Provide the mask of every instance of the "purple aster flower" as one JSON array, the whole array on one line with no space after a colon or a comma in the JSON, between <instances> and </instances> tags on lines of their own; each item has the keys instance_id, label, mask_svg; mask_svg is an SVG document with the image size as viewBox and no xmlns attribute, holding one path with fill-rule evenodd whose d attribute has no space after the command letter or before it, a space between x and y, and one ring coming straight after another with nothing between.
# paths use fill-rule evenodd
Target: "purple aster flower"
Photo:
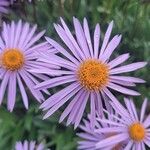
<instances>
[{"instance_id":1,"label":"purple aster flower","mask_svg":"<svg viewBox=\"0 0 150 150\"><path fill-rule=\"evenodd\" d=\"M35 141L29 141L31 142L27 141L24 141L23 143L19 141L17 143L16 141L15 150L44 150L44 145L42 143L38 145L37 145Z\"/></svg>"},{"instance_id":2,"label":"purple aster flower","mask_svg":"<svg viewBox=\"0 0 150 150\"><path fill-rule=\"evenodd\" d=\"M50 49L50 45L46 42L41 43L37 44L35 43L42 37L45 32L46 31L43 31L37 34L35 34L37 27L36 25L32 27L30 27L29 23L22 23L22 20L15 24L12 20L12 22L10 25L5 23L4 21L3 26L3 28L2 33L0 39L0 104L2 103L5 92L8 87L7 96L7 106L9 111L13 111L14 105L15 105L16 95L17 86L19 87L22 98L26 109L28 108L28 97L25 90L25 87L29 87L28 88L31 92L38 102L40 102L44 100L44 98L41 92L37 90L34 89L34 86L40 82L41 80L45 80L50 79L46 76L41 74L37 74L29 71L31 68L35 68L38 66L44 67L45 66L42 62L38 62L36 61L39 56L39 52L43 51L47 53ZM45 93L49 94L48 90L44 90ZM26 85L24 88L24 84Z\"/></svg>"},{"instance_id":3,"label":"purple aster flower","mask_svg":"<svg viewBox=\"0 0 150 150\"><path fill-rule=\"evenodd\" d=\"M144 150L146 149L145 145L146 145L150 148L150 123L150 116L149 114L146 118L145 113L145 112L147 104L147 99L144 100L141 110L140 116L138 116L135 106L132 100L126 99L125 97L125 102L126 108L125 108L118 102L111 102L114 109L118 116L110 114L110 113L106 111L108 115L108 118L109 119L98 118L98 121L105 124L109 124L109 127L104 127L96 131L97 133L102 134L113 133L113 136L106 138L100 141L96 144L96 149L103 149L107 146L113 146L117 145L121 143L126 143L124 147L124 150ZM112 118L111 121L109 118Z\"/></svg>"},{"instance_id":4,"label":"purple aster flower","mask_svg":"<svg viewBox=\"0 0 150 150\"><path fill-rule=\"evenodd\" d=\"M146 65L146 62L141 62L133 63L128 65L118 66L129 58L129 54L125 54L121 55L114 59L110 61L110 57L115 49L119 44L121 39L121 35L115 35L110 41L110 37L113 25L113 22L110 23L106 32L101 48L100 47L100 28L99 24L96 25L93 39L91 40L88 24L86 19L83 20L83 28L77 18L73 18L74 25L76 38L72 35L69 29L62 18L61 21L62 25L56 24L54 25L57 32L60 37L65 44L67 48L64 48L51 38L46 37L47 41L55 48L60 52L53 57L49 57L43 56L42 61L46 63L51 63L61 67L61 69L58 69L53 72L58 76L46 81L36 86L36 89L40 90L50 88L66 84L67 86L49 98L40 106L43 110L47 112L44 119L52 115L56 111L63 105L67 102L70 101L69 105L65 109L60 118L60 122L64 120L68 115L67 125L73 123L76 128L79 124L84 112L86 106L88 101L90 101L91 114L95 117L95 111L102 111L102 99L104 99L105 105L109 105L105 98L111 98L109 89L111 89L127 95L141 95L135 91L128 88L129 87L135 86L135 83L143 83L144 81L138 78L127 76L122 76L119 74L133 71L143 67ZM31 71L38 73L42 71L41 69L32 69ZM51 73L50 71L45 69L43 72Z\"/></svg>"},{"instance_id":5,"label":"purple aster flower","mask_svg":"<svg viewBox=\"0 0 150 150\"><path fill-rule=\"evenodd\" d=\"M7 14L9 12L8 7L9 9L10 2L7 0L0 0L0 13L3 13Z\"/></svg>"}]
</instances>

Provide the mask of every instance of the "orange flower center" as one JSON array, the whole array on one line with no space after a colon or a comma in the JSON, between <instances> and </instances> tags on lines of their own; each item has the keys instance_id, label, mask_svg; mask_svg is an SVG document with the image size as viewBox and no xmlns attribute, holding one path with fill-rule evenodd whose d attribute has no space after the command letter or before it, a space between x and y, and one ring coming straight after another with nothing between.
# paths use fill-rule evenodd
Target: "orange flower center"
<instances>
[{"instance_id":1,"label":"orange flower center","mask_svg":"<svg viewBox=\"0 0 150 150\"><path fill-rule=\"evenodd\" d=\"M20 69L23 65L24 63L24 56L22 52L20 50L16 49L10 49L6 50L2 53L1 58L1 65L6 69L13 71Z\"/></svg>"},{"instance_id":2,"label":"orange flower center","mask_svg":"<svg viewBox=\"0 0 150 150\"><path fill-rule=\"evenodd\" d=\"M100 89L105 86L108 82L109 74L108 66L105 64L97 60L93 59L88 59L90 60L85 60L80 66L78 72L78 78L82 86L83 86L89 90L96 90Z\"/></svg>"},{"instance_id":3,"label":"orange flower center","mask_svg":"<svg viewBox=\"0 0 150 150\"><path fill-rule=\"evenodd\" d=\"M138 123L136 123L132 124L129 128L129 132L130 138L134 140L140 142L138 141L142 141L145 137L145 129L142 124Z\"/></svg>"}]
</instances>

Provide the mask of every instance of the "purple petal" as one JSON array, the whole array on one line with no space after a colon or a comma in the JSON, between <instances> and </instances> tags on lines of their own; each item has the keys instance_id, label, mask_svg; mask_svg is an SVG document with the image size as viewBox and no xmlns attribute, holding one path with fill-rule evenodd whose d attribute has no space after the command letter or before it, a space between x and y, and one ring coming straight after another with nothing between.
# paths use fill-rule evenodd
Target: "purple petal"
<instances>
[{"instance_id":1,"label":"purple petal","mask_svg":"<svg viewBox=\"0 0 150 150\"><path fill-rule=\"evenodd\" d=\"M109 25L105 34L102 46L100 52L100 56L103 54L108 43L111 33L113 25L113 21L111 21Z\"/></svg>"},{"instance_id":2,"label":"purple petal","mask_svg":"<svg viewBox=\"0 0 150 150\"><path fill-rule=\"evenodd\" d=\"M35 90L36 89L40 90L44 88L45 89L54 87L60 85L73 82L77 80L76 79L74 75L70 75L68 76L64 76L58 77L51 79L45 81L35 86Z\"/></svg>"},{"instance_id":3,"label":"purple petal","mask_svg":"<svg viewBox=\"0 0 150 150\"><path fill-rule=\"evenodd\" d=\"M119 65L124 62L129 58L129 54L127 53L128 54L123 54L119 56L113 60L108 63L109 68L111 69Z\"/></svg>"},{"instance_id":4,"label":"purple petal","mask_svg":"<svg viewBox=\"0 0 150 150\"><path fill-rule=\"evenodd\" d=\"M124 94L136 96L140 95L141 94L133 90L128 89L113 83L109 83L107 86L112 89L119 92Z\"/></svg>"},{"instance_id":5,"label":"purple petal","mask_svg":"<svg viewBox=\"0 0 150 150\"><path fill-rule=\"evenodd\" d=\"M134 63L127 65L112 69L111 71L110 69L110 74L118 74L122 73L129 72L142 68L145 66L146 66L147 62L136 62L138 63Z\"/></svg>"},{"instance_id":6,"label":"purple petal","mask_svg":"<svg viewBox=\"0 0 150 150\"><path fill-rule=\"evenodd\" d=\"M90 53L90 54L93 59L93 49L91 40L89 28L88 23L86 19L87 18L84 18L83 25L83 27L86 39Z\"/></svg>"},{"instance_id":7,"label":"purple petal","mask_svg":"<svg viewBox=\"0 0 150 150\"><path fill-rule=\"evenodd\" d=\"M86 39L84 33L84 32L80 23L79 20L74 17L73 19L75 31L77 40L82 50L86 57L87 58L91 57L90 56L89 50L87 44Z\"/></svg>"},{"instance_id":8,"label":"purple petal","mask_svg":"<svg viewBox=\"0 0 150 150\"><path fill-rule=\"evenodd\" d=\"M8 86L8 93L7 102L7 106L9 111L12 112L15 104L16 96L16 74L17 73L13 72L9 74L11 75L10 76Z\"/></svg>"},{"instance_id":9,"label":"purple petal","mask_svg":"<svg viewBox=\"0 0 150 150\"><path fill-rule=\"evenodd\" d=\"M125 133L121 133L123 134L118 134L105 139L101 141L96 144L96 148L102 148L107 146L114 145L127 140L128 139L128 135Z\"/></svg>"},{"instance_id":10,"label":"purple petal","mask_svg":"<svg viewBox=\"0 0 150 150\"><path fill-rule=\"evenodd\" d=\"M101 56L100 59L102 59L104 62L108 60L113 52L119 44L121 40L121 34L120 36L116 35L117 36L114 36L112 40L108 43L108 46L107 46L105 51L104 52Z\"/></svg>"},{"instance_id":11,"label":"purple petal","mask_svg":"<svg viewBox=\"0 0 150 150\"><path fill-rule=\"evenodd\" d=\"M80 48L78 44L74 38L72 34L66 24L62 18L60 18L62 24L65 31L69 38L72 42L75 47L82 58L85 58L85 56L83 52Z\"/></svg>"},{"instance_id":12,"label":"purple petal","mask_svg":"<svg viewBox=\"0 0 150 150\"><path fill-rule=\"evenodd\" d=\"M100 50L99 50L100 36L100 26L98 23L95 28L94 35L94 56L97 60L99 53Z\"/></svg>"},{"instance_id":13,"label":"purple petal","mask_svg":"<svg viewBox=\"0 0 150 150\"><path fill-rule=\"evenodd\" d=\"M73 55L71 55L61 46L55 41L47 37L45 37L48 42L53 46L61 53L69 59L69 60L77 65L80 63L73 57L71 56Z\"/></svg>"},{"instance_id":14,"label":"purple petal","mask_svg":"<svg viewBox=\"0 0 150 150\"><path fill-rule=\"evenodd\" d=\"M17 73L17 77L18 83L22 97L23 101L24 104L26 109L28 109L28 99L27 95L25 91L25 89L21 80L18 74Z\"/></svg>"}]
</instances>

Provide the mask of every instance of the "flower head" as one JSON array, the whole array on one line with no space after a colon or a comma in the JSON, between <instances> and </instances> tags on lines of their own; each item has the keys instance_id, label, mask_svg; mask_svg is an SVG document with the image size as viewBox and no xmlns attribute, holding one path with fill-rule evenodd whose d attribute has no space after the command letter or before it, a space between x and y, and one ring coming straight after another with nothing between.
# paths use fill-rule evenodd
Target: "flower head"
<instances>
[{"instance_id":1,"label":"flower head","mask_svg":"<svg viewBox=\"0 0 150 150\"><path fill-rule=\"evenodd\" d=\"M44 150L44 145L42 143L38 145L37 145L35 141L29 141L31 142L27 141L24 141L23 143L19 141L17 143L16 141L15 150Z\"/></svg>"},{"instance_id":2,"label":"flower head","mask_svg":"<svg viewBox=\"0 0 150 150\"><path fill-rule=\"evenodd\" d=\"M40 90L43 89L52 88L61 85L67 85L67 86L46 100L41 106L42 109L48 111L44 117L45 118L49 117L63 105L67 102L71 101L61 116L60 122L64 120L68 115L67 125L71 124L75 124L76 128L79 124L81 119L88 101L90 101L91 113L94 119L95 111L102 112L102 104L108 105L108 96L111 100L111 97L109 89L111 89L127 95L139 95L139 93L133 90L129 89L129 87L135 86L135 83L143 83L144 81L138 78L127 76L122 76L119 74L133 71L143 67L147 64L144 62L140 62L134 63L127 65L119 66L129 58L129 54L125 54L121 55L114 59L110 61L110 58L113 52L119 44L121 39L121 35L115 35L110 41L110 36L113 26L113 22L110 23L106 32L101 48L100 47L100 27L98 23L95 28L93 40L91 40L88 24L86 19L83 20L83 28L77 18L73 18L74 25L76 38L72 35L69 29L62 18L61 21L62 25L56 24L54 25L57 32L60 37L65 44L67 48L64 48L54 40L50 38L46 37L47 41L55 48L57 49L59 53L51 58L43 55L42 61L47 63L48 62L57 66L61 68L52 72L58 76L52 79L39 84L35 88ZM31 71L38 73L42 70L40 69L34 69ZM43 71L51 73L49 70ZM101 101L104 99L104 102Z\"/></svg>"},{"instance_id":3,"label":"flower head","mask_svg":"<svg viewBox=\"0 0 150 150\"><path fill-rule=\"evenodd\" d=\"M119 116L113 115L106 111L108 115L108 119L98 118L98 122L106 124L105 123L110 127L104 127L96 131L96 132L100 134L115 133L113 136L109 137L106 138L96 143L96 149L103 149L107 147L108 146L113 147L111 146L117 145L121 143L124 143L124 150L132 150L136 149L141 150L147 149L145 147L146 144L149 148L150 146L150 132L149 134L150 128L149 130L150 124L150 115L146 117L145 114L145 112L147 104L147 99L144 100L141 110L140 117L138 115L134 104L133 101L125 98L125 102L126 108L125 108L118 102L111 102L115 112ZM110 119L111 117L111 121Z\"/></svg>"},{"instance_id":4,"label":"flower head","mask_svg":"<svg viewBox=\"0 0 150 150\"><path fill-rule=\"evenodd\" d=\"M8 9L10 4L9 0L0 0L0 13L2 13L6 14L10 11Z\"/></svg>"},{"instance_id":5,"label":"flower head","mask_svg":"<svg viewBox=\"0 0 150 150\"><path fill-rule=\"evenodd\" d=\"M51 46L45 42L37 44L36 43L43 35L45 31L43 31L37 34L35 34L37 27L36 25L32 27L30 27L29 23L22 23L22 20L15 24L12 20L12 23L10 25L5 23L3 24L3 28L2 33L0 39L0 104L2 103L5 92L8 86L7 99L7 106L9 111L12 111L14 107L16 98L17 86L18 85L20 92L22 96L23 102L26 108L28 108L28 97L25 90L25 87L29 87L28 88L36 99L40 102L45 99L40 91L34 89L34 86L42 80L44 80L48 79L48 77L41 74L37 74L29 71L31 68L35 68L40 65L41 67L46 65L41 62L37 62L38 57L39 59L39 54L42 52L48 53L48 51L51 51ZM43 91L48 94L49 92L46 90Z\"/></svg>"}]
</instances>

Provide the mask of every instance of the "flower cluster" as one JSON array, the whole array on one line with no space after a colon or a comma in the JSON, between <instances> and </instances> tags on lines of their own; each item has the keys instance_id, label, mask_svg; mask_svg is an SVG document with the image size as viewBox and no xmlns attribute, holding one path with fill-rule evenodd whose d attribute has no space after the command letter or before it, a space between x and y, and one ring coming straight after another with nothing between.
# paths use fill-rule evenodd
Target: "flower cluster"
<instances>
[{"instance_id":1,"label":"flower cluster","mask_svg":"<svg viewBox=\"0 0 150 150\"><path fill-rule=\"evenodd\" d=\"M55 29L62 42L58 42L50 37L43 38L45 31L37 32L37 25L30 25L29 23L20 21L16 22L12 21L10 24L3 22L2 30L0 36L0 106L2 103L7 92L7 109L11 112L14 110L17 93L21 95L23 103L27 110L29 106L29 99L30 93L40 104L40 108L46 113L43 118L44 119L48 118L64 105L66 107L62 113L59 122L66 120L66 125L72 124L75 128L79 127L84 132L78 133L78 136L84 140L79 142L78 149L87 150L129 150L131 149L144 150L146 145L150 148L150 117L145 115L147 100L144 100L141 110L140 119L137 113L136 109L132 100L125 98L125 104L126 108L122 105L114 95L115 92L130 96L138 96L141 94L133 89L137 83L144 83L144 80L133 76L122 75L142 68L148 63L144 62L136 62L128 64L126 62L130 57L128 53L120 55L114 58L112 57L113 53L117 48L121 41L121 35L111 36L113 25L113 21L109 23L108 27L104 35L103 41L101 38L101 31L99 23L96 26L92 35L90 32L89 26L85 17L82 25L78 19L74 17L73 22L74 31L72 32L62 18L60 18L60 24L54 24ZM31 149L44 150L44 144L36 145L34 141L30 142L25 141L24 143L18 142L16 144L16 150L26 150ZM0 13L8 13L8 6L14 1L0 0ZM87 114L86 108L90 107L88 118L87 120L83 120L84 124L79 125L84 115ZM55 93L51 94L51 89L56 87L61 87L61 89ZM45 93L48 97L45 101Z\"/></svg>"}]
</instances>

